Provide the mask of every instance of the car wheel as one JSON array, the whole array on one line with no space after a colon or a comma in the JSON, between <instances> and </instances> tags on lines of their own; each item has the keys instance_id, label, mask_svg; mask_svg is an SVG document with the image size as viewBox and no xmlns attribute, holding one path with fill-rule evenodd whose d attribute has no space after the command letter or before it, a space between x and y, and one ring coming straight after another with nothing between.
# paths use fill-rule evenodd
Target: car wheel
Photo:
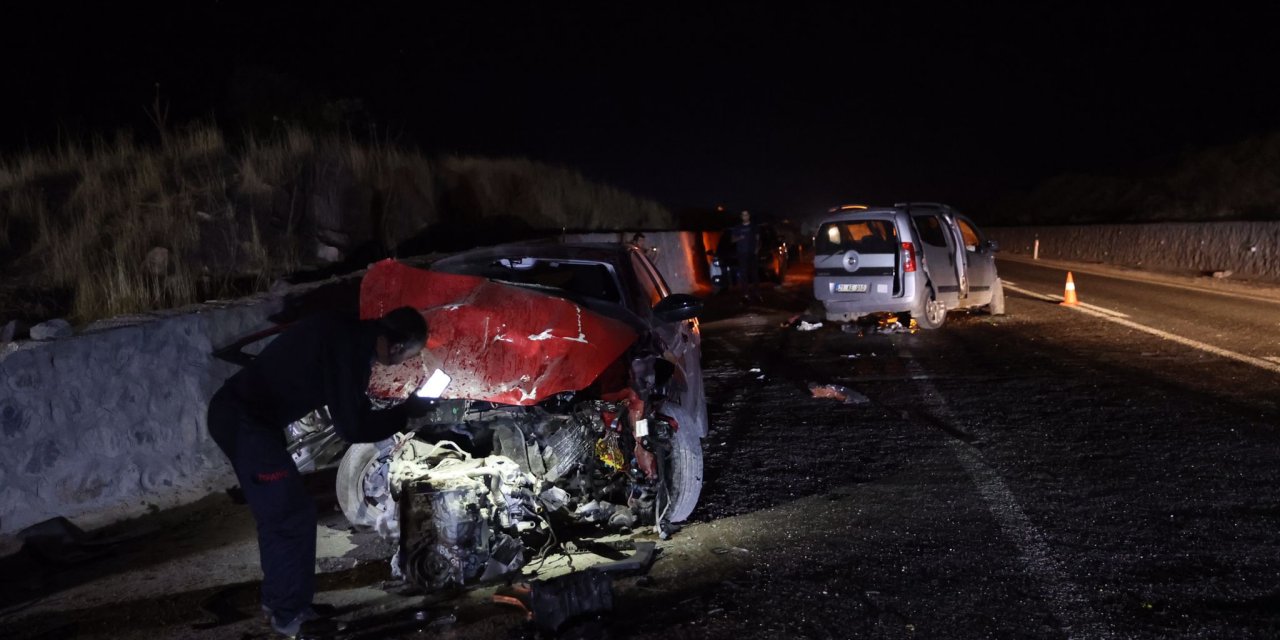
<instances>
[{"instance_id":1,"label":"car wheel","mask_svg":"<svg viewBox=\"0 0 1280 640\"><path fill-rule=\"evenodd\" d=\"M922 307L918 313L912 313L913 317L915 317L920 328L930 330L939 328L944 324L947 312L944 303L938 300L931 286L926 288L926 297Z\"/></svg>"},{"instance_id":2,"label":"car wheel","mask_svg":"<svg viewBox=\"0 0 1280 640\"><path fill-rule=\"evenodd\" d=\"M667 515L670 522L677 523L687 520L696 506L699 499L703 481L703 455L701 439L687 412L669 406L665 412L670 414L681 425L688 425L689 429L683 426L676 431L671 442L672 447L671 460L672 477L670 485L671 491L671 503Z\"/></svg>"},{"instance_id":3,"label":"car wheel","mask_svg":"<svg viewBox=\"0 0 1280 640\"><path fill-rule=\"evenodd\" d=\"M335 487L337 500L343 513L352 525L373 527L385 510L384 503L370 504L366 497L364 481L369 465L378 457L379 451L376 445L366 443L352 444L342 459L337 471Z\"/></svg>"},{"instance_id":4,"label":"car wheel","mask_svg":"<svg viewBox=\"0 0 1280 640\"><path fill-rule=\"evenodd\" d=\"M1005 315L1005 302L1002 285L998 277L994 282L992 289L993 293L991 301L987 307L987 311L992 315Z\"/></svg>"}]
</instances>

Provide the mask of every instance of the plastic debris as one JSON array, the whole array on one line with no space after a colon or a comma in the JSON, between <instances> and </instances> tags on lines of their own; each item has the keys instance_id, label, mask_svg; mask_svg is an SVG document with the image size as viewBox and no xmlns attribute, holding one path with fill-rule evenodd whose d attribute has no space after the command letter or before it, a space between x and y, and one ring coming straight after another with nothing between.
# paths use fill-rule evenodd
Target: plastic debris
<instances>
[{"instance_id":1,"label":"plastic debris","mask_svg":"<svg viewBox=\"0 0 1280 640\"><path fill-rule=\"evenodd\" d=\"M832 384L822 385L815 383L809 383L809 390L814 398L829 399L833 399L838 400L845 404L861 404L870 402L869 398L844 386Z\"/></svg>"},{"instance_id":2,"label":"plastic debris","mask_svg":"<svg viewBox=\"0 0 1280 640\"><path fill-rule=\"evenodd\" d=\"M810 323L802 320L796 327L799 331L812 331L821 328L824 324L821 322Z\"/></svg>"},{"instance_id":3,"label":"plastic debris","mask_svg":"<svg viewBox=\"0 0 1280 640\"><path fill-rule=\"evenodd\" d=\"M914 334L919 330L916 320L912 317L905 326L896 314L877 314L865 318L857 324L846 324L841 327L842 332L863 336L875 334L907 333Z\"/></svg>"}]
</instances>

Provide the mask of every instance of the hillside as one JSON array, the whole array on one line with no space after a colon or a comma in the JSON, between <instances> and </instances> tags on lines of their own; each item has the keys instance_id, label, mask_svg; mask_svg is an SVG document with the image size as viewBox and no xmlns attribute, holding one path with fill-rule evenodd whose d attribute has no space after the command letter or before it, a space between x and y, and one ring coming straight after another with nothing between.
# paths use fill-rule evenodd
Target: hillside
<instances>
[{"instance_id":1,"label":"hillside","mask_svg":"<svg viewBox=\"0 0 1280 640\"><path fill-rule=\"evenodd\" d=\"M162 135L159 145L138 144L130 135L0 158L0 324L13 318L29 322L66 315L79 322L261 291L280 277L355 270L380 257L462 248L555 231L670 227L671 214L659 205L588 180L576 172L527 160L448 156L431 158L414 149L291 128L267 137L246 136L233 142L214 126L196 125Z\"/></svg>"},{"instance_id":2,"label":"hillside","mask_svg":"<svg viewBox=\"0 0 1280 640\"><path fill-rule=\"evenodd\" d=\"M1082 174L1063 174L1043 182L1027 193L1005 198L994 208L989 219L994 223L1017 225L1234 220L1280 220L1280 131L1217 147L1189 151L1175 158L1155 163L1145 171L1126 175Z\"/></svg>"}]
</instances>

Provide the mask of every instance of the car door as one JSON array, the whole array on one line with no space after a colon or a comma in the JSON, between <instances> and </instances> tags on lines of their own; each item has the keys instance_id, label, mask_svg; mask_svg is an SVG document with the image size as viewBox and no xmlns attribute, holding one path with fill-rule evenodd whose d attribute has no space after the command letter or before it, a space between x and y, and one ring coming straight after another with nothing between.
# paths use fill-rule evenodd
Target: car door
<instances>
[{"instance_id":1,"label":"car door","mask_svg":"<svg viewBox=\"0 0 1280 640\"><path fill-rule=\"evenodd\" d=\"M911 211L911 219L914 225L924 259L924 265L939 297L949 307L956 306L962 294L962 275L964 271L962 261L962 251L959 247L959 239L942 213L935 210Z\"/></svg>"},{"instance_id":2,"label":"car door","mask_svg":"<svg viewBox=\"0 0 1280 640\"><path fill-rule=\"evenodd\" d=\"M670 358L679 369L684 381L685 389L680 399L680 404L698 423L699 437L705 436L706 416L701 365L700 328L696 318L673 323L662 322L653 317L651 310L646 317L650 317L654 331L666 347ZM650 308L671 293L661 274L646 257L632 250L630 256L638 284L643 295L648 297Z\"/></svg>"},{"instance_id":3,"label":"car door","mask_svg":"<svg viewBox=\"0 0 1280 640\"><path fill-rule=\"evenodd\" d=\"M955 214L955 222L962 239L965 259L969 275L969 298L967 305L980 305L990 302L996 270L993 252L978 228L973 222L963 215Z\"/></svg>"}]
</instances>

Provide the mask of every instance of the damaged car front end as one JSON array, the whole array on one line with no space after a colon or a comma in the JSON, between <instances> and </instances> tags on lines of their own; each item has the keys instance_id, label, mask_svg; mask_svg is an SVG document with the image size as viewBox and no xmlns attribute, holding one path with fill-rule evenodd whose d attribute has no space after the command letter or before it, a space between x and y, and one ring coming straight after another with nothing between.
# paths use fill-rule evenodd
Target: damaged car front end
<instances>
[{"instance_id":1,"label":"damaged car front end","mask_svg":"<svg viewBox=\"0 0 1280 640\"><path fill-rule=\"evenodd\" d=\"M349 446L338 464L336 493L344 515L355 525L371 527L398 545L392 572L410 583L431 591L476 585L505 578L567 537L652 529L662 538L672 534L696 506L702 483L701 439L706 430L695 298L670 293L647 259L626 247L534 245L475 251L421 270L390 260L373 265L361 283L360 312L370 319L402 305L419 309L431 327L424 353L399 365L373 368L368 395L380 407L409 402L410 430L384 442ZM319 469L335 448L322 411L290 427L295 462Z\"/></svg>"}]
</instances>

